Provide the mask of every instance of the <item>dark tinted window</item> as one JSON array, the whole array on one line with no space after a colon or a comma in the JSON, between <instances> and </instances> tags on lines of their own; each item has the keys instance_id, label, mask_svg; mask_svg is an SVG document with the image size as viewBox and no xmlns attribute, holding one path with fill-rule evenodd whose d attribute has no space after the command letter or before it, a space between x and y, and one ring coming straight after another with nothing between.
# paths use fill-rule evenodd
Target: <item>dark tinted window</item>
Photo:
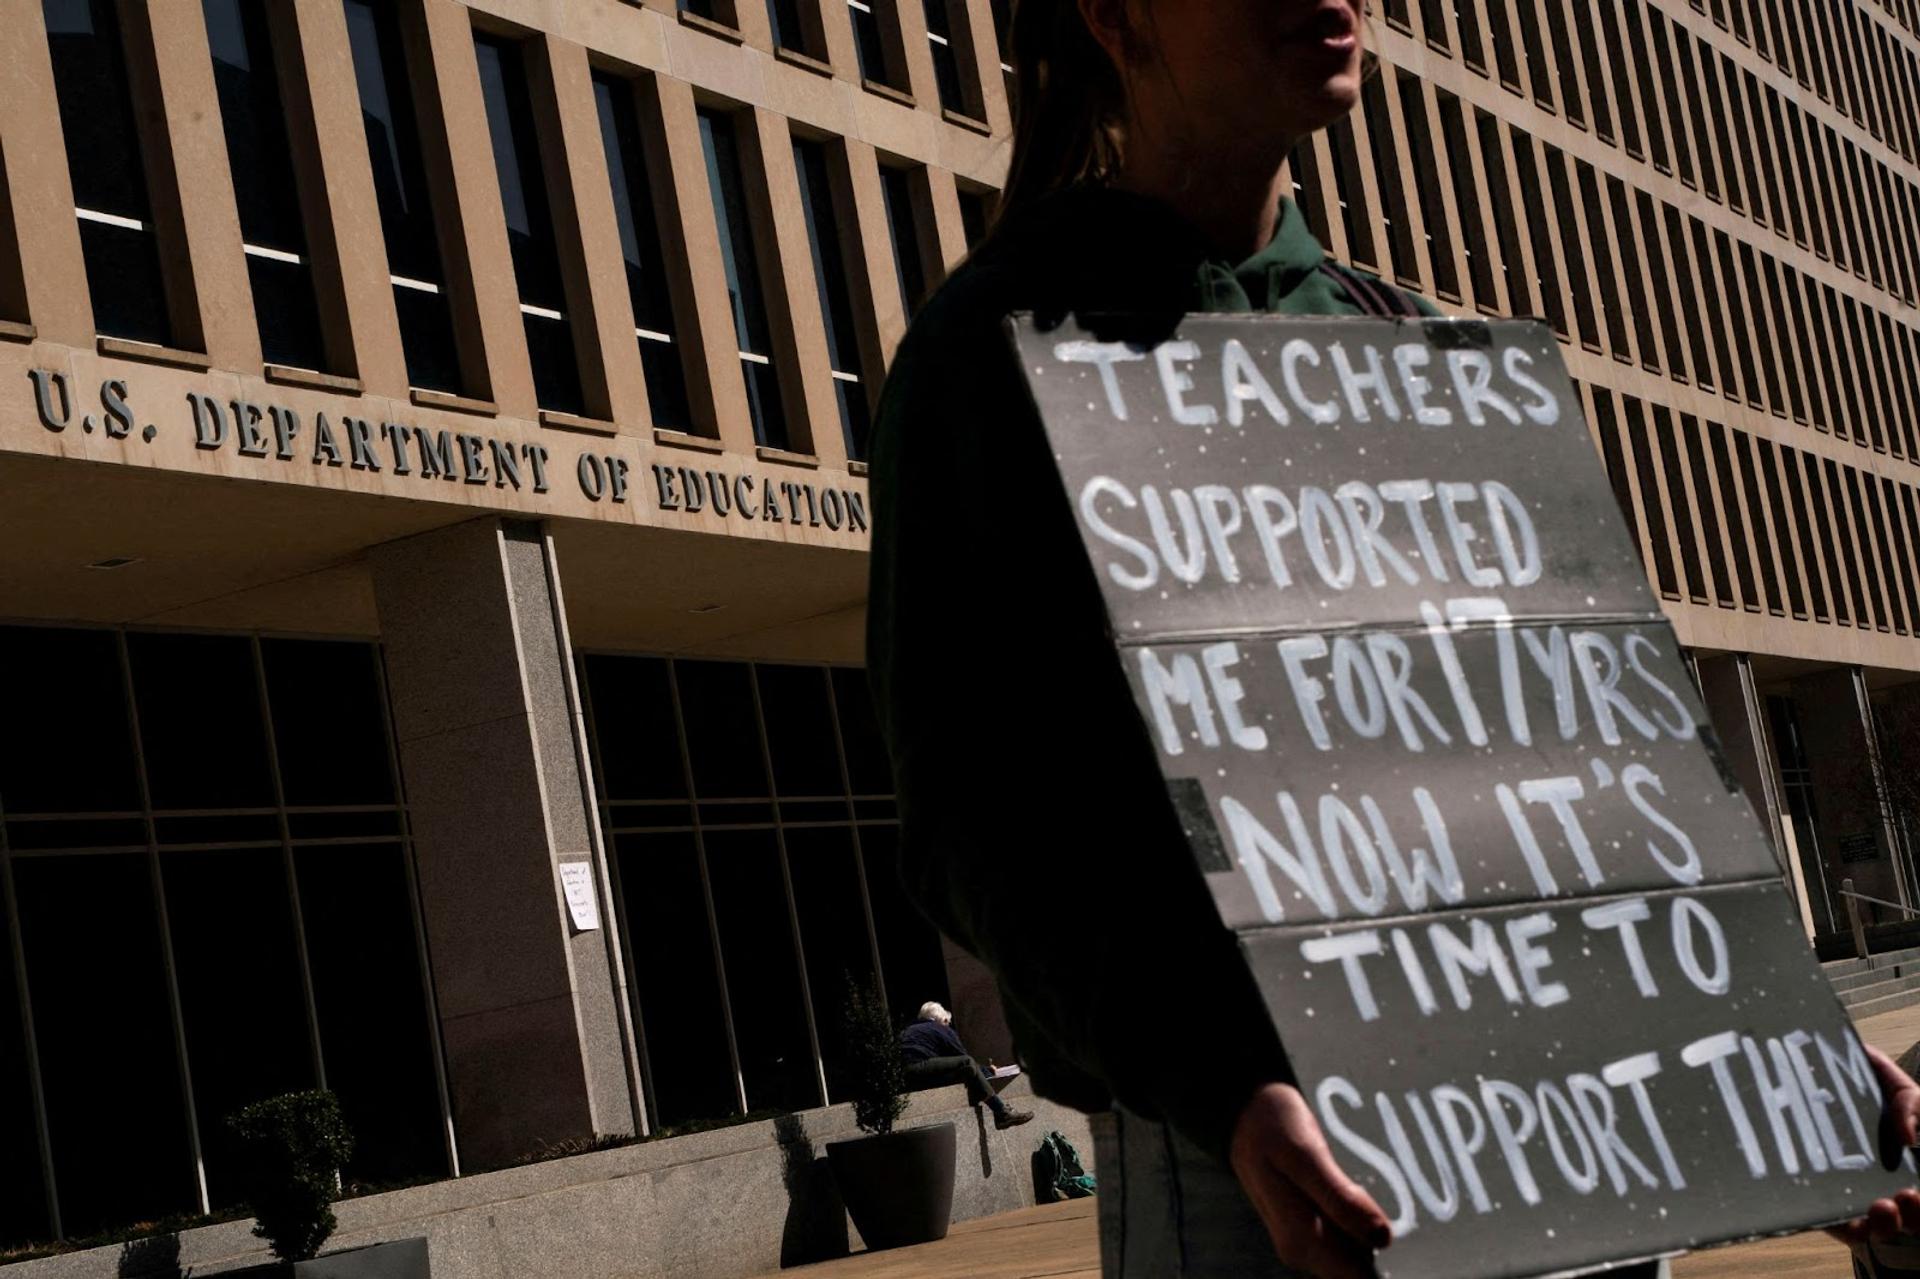
<instances>
[{"instance_id":1,"label":"dark tinted window","mask_svg":"<svg viewBox=\"0 0 1920 1279\"><path fill-rule=\"evenodd\" d=\"M236 1155L225 1125L226 1118L250 1102L316 1085L313 1049L307 1025L295 933L289 907L286 863L281 849L168 851L161 862L175 968L211 1202L217 1206L242 1202L244 1191Z\"/></svg>"},{"instance_id":2,"label":"dark tinted window","mask_svg":"<svg viewBox=\"0 0 1920 1279\"><path fill-rule=\"evenodd\" d=\"M477 34L475 45L537 399L543 408L578 413L584 406L546 182L524 63L525 45Z\"/></svg>"},{"instance_id":3,"label":"dark tinted window","mask_svg":"<svg viewBox=\"0 0 1920 1279\"><path fill-rule=\"evenodd\" d=\"M263 352L267 362L311 369L326 367L307 241L301 214L299 181L293 163L267 5L254 0L202 0L214 74Z\"/></svg>"},{"instance_id":4,"label":"dark tinted window","mask_svg":"<svg viewBox=\"0 0 1920 1279\"><path fill-rule=\"evenodd\" d=\"M0 1149L4 1154L9 1193L0 1197L0 1249L53 1237L47 1204L40 1141L33 1100L29 1063L19 1003L12 935L4 913L0 913Z\"/></svg>"},{"instance_id":5,"label":"dark tinted window","mask_svg":"<svg viewBox=\"0 0 1920 1279\"><path fill-rule=\"evenodd\" d=\"M920 245L919 222L913 198L911 177L907 171L882 164L880 173L892 250L905 316L912 316L926 295L927 281Z\"/></svg>"},{"instance_id":6,"label":"dark tinted window","mask_svg":"<svg viewBox=\"0 0 1920 1279\"><path fill-rule=\"evenodd\" d=\"M149 190L115 0L44 0L43 11L96 328L101 334L165 345L173 340L149 198Z\"/></svg>"},{"instance_id":7,"label":"dark tinted window","mask_svg":"<svg viewBox=\"0 0 1920 1279\"><path fill-rule=\"evenodd\" d=\"M449 392L462 390L449 302L403 42L394 5L383 0L343 0L355 74L409 377L413 386Z\"/></svg>"},{"instance_id":8,"label":"dark tinted window","mask_svg":"<svg viewBox=\"0 0 1920 1279\"><path fill-rule=\"evenodd\" d=\"M772 362L772 341L733 116L704 108L698 115L727 284L756 442L773 447L787 448L789 437L777 374Z\"/></svg>"},{"instance_id":9,"label":"dark tinted window","mask_svg":"<svg viewBox=\"0 0 1920 1279\"><path fill-rule=\"evenodd\" d=\"M862 79L883 83L890 83L890 73L878 17L873 6L891 0L848 0L849 8L856 41L856 50Z\"/></svg>"},{"instance_id":10,"label":"dark tinted window","mask_svg":"<svg viewBox=\"0 0 1920 1279\"><path fill-rule=\"evenodd\" d=\"M417 929L402 847L396 843L329 845L295 849L295 864L327 1080L357 1138L346 1172L350 1180L377 1183L447 1174Z\"/></svg>"},{"instance_id":11,"label":"dark tinted window","mask_svg":"<svg viewBox=\"0 0 1920 1279\"><path fill-rule=\"evenodd\" d=\"M841 428L849 458L864 458L870 423L867 392L840 232L843 221L837 215L826 143L795 138L793 148L807 230ZM843 223L851 226L855 221L850 215Z\"/></svg>"},{"instance_id":12,"label":"dark tinted window","mask_svg":"<svg viewBox=\"0 0 1920 1279\"><path fill-rule=\"evenodd\" d=\"M718 978L701 861L691 832L620 835L615 842L621 888L621 909L652 1090L652 1116L655 1126L672 1126L696 1119L725 1115L739 1110L723 998Z\"/></svg>"},{"instance_id":13,"label":"dark tinted window","mask_svg":"<svg viewBox=\"0 0 1920 1279\"><path fill-rule=\"evenodd\" d=\"M83 1235L111 1226L195 1210L197 1196L148 859L143 853L15 859L13 869L27 970L34 997L34 1022L64 1228L71 1235ZM75 917L75 903L84 903L84 915Z\"/></svg>"},{"instance_id":14,"label":"dark tinted window","mask_svg":"<svg viewBox=\"0 0 1920 1279\"><path fill-rule=\"evenodd\" d=\"M878 956L895 1017L908 1018L924 1001L948 996L941 941L897 884L895 816L888 765L859 669L593 655L582 661L593 758L617 873L619 924L630 962L656 1127L737 1111L735 1049L750 1108L816 1105L822 1069L832 1098L843 1099L841 1018L848 980L870 981ZM683 803L679 743L684 733L702 803Z\"/></svg>"},{"instance_id":15,"label":"dark tinted window","mask_svg":"<svg viewBox=\"0 0 1920 1279\"><path fill-rule=\"evenodd\" d=\"M661 236L636 112L633 83L604 73L593 75L596 100L628 284L654 425L686 431L691 422L685 379L665 266L667 255Z\"/></svg>"},{"instance_id":16,"label":"dark tinted window","mask_svg":"<svg viewBox=\"0 0 1920 1279\"><path fill-rule=\"evenodd\" d=\"M923 0L925 20L941 106L947 110L965 113L968 108L962 89L959 59L953 42L954 38L947 0Z\"/></svg>"}]
</instances>

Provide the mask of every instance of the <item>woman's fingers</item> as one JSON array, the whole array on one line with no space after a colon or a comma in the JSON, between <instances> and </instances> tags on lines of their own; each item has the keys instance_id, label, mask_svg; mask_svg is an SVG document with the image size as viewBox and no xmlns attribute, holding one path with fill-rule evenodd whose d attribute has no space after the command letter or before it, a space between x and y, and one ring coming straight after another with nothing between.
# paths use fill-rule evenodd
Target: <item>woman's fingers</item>
<instances>
[{"instance_id":1,"label":"woman's fingers","mask_svg":"<svg viewBox=\"0 0 1920 1279\"><path fill-rule=\"evenodd\" d=\"M1851 1249L1856 1249L1865 1243L1865 1218L1826 1228L1825 1233L1830 1237Z\"/></svg>"},{"instance_id":2,"label":"woman's fingers","mask_svg":"<svg viewBox=\"0 0 1920 1279\"><path fill-rule=\"evenodd\" d=\"M1894 1202L1897 1212L1901 1234L1920 1235L1920 1190L1909 1188L1901 1191L1896 1195Z\"/></svg>"},{"instance_id":3,"label":"woman's fingers","mask_svg":"<svg viewBox=\"0 0 1920 1279\"><path fill-rule=\"evenodd\" d=\"M1277 1257L1288 1265L1304 1268L1322 1279L1370 1279L1374 1274L1372 1247L1384 1247L1391 1237L1390 1224L1370 1195L1339 1168L1306 1101L1292 1085L1270 1084L1256 1092L1243 1110L1232 1136L1231 1166L1269 1233Z\"/></svg>"},{"instance_id":4,"label":"woman's fingers","mask_svg":"<svg viewBox=\"0 0 1920 1279\"><path fill-rule=\"evenodd\" d=\"M1890 1167L1897 1163L1900 1153L1920 1143L1920 1084L1906 1074L1887 1053L1867 1045L1866 1052L1880 1084L1883 1097L1881 1129L1883 1163Z\"/></svg>"},{"instance_id":5,"label":"woman's fingers","mask_svg":"<svg viewBox=\"0 0 1920 1279\"><path fill-rule=\"evenodd\" d=\"M1270 1164L1264 1170L1241 1180L1267 1229L1277 1257L1286 1265L1303 1268L1319 1279L1376 1279L1370 1250L1321 1215L1311 1200L1278 1168Z\"/></svg>"},{"instance_id":6,"label":"woman's fingers","mask_svg":"<svg viewBox=\"0 0 1920 1279\"><path fill-rule=\"evenodd\" d=\"M1341 1170L1315 1123L1312 1134L1302 1134L1291 1147L1278 1152L1280 1167L1330 1221L1354 1240L1372 1248L1385 1248L1391 1243L1392 1233L1388 1218L1370 1194Z\"/></svg>"}]
</instances>

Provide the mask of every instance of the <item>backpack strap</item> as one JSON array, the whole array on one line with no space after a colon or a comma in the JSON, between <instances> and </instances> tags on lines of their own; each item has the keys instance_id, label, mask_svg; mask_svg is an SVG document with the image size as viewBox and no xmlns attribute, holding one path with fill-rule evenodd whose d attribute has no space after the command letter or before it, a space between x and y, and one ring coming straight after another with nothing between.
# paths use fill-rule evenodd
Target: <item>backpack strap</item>
<instances>
[{"instance_id":1,"label":"backpack strap","mask_svg":"<svg viewBox=\"0 0 1920 1279\"><path fill-rule=\"evenodd\" d=\"M1323 259L1317 270L1334 282L1345 296L1365 314L1379 318L1418 318L1422 313L1400 290L1329 259Z\"/></svg>"}]
</instances>

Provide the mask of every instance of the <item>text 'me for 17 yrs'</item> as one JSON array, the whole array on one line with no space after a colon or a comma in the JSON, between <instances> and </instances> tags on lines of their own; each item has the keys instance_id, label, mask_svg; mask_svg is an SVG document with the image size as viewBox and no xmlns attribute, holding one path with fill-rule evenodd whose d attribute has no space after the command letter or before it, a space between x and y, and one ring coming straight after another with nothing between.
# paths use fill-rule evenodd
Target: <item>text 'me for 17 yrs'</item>
<instances>
[{"instance_id":1,"label":"text 'me for 17 yrs'","mask_svg":"<svg viewBox=\"0 0 1920 1279\"><path fill-rule=\"evenodd\" d=\"M1138 322L1082 318L1049 329L1018 315L1008 326L1108 608L1115 644L1189 842L1337 1155L1394 1219L1396 1241L1378 1260L1388 1279L1480 1279L1558 1274L1848 1219L1913 1177L1879 1162L1877 1080L1801 933L1770 844L1723 764L1671 630L1650 593L1551 334L1538 323L1192 316L1144 333Z\"/></svg>"}]
</instances>

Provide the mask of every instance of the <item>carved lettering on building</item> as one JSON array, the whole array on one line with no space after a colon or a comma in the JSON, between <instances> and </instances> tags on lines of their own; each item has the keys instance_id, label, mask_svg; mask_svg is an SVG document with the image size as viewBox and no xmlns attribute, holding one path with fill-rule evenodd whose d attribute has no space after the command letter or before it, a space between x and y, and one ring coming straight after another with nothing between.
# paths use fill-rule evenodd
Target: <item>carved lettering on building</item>
<instances>
[{"instance_id":1,"label":"carved lettering on building","mask_svg":"<svg viewBox=\"0 0 1920 1279\"><path fill-rule=\"evenodd\" d=\"M563 466L546 444L522 442L489 434L357 415L349 402L334 411L189 390L177 425L190 433L197 455L227 453L271 466L350 471L536 495L548 495L555 470ZM851 488L753 473L645 462L619 453L611 440L576 454L572 467L581 495L594 504L626 505L635 492L636 469L649 465L657 510L740 522L798 526L862 536L870 530L866 493ZM108 377L92 392L99 410L88 411L88 392L72 372L30 367L28 377L37 420L46 431L60 435L74 428L119 441L133 436L150 445L162 427L138 421L130 382Z\"/></svg>"},{"instance_id":2,"label":"carved lettering on building","mask_svg":"<svg viewBox=\"0 0 1920 1279\"><path fill-rule=\"evenodd\" d=\"M707 512L722 518L823 527L831 531L867 532L868 520L865 495L853 490L759 477L751 473L655 464L651 468L659 510L691 513Z\"/></svg>"}]
</instances>

